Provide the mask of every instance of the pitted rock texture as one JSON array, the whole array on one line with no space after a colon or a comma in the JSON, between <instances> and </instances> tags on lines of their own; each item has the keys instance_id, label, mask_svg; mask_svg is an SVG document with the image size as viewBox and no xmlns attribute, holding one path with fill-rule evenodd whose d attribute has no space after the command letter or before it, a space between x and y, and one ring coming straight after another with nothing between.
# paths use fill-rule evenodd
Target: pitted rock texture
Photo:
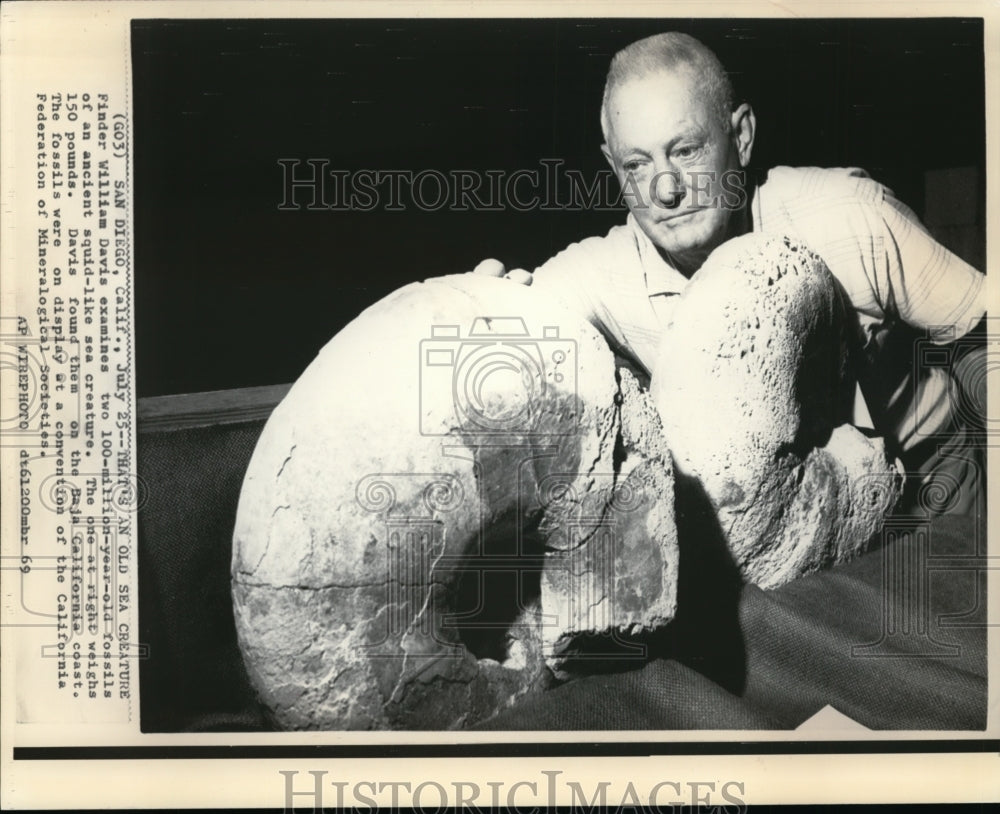
<instances>
[{"instance_id":1,"label":"pitted rock texture","mask_svg":"<svg viewBox=\"0 0 1000 814\"><path fill-rule=\"evenodd\" d=\"M845 385L848 355L846 310L839 287L821 259L789 238L751 234L727 242L714 251L681 295L663 339L651 389L678 472L695 477L712 503L734 560L746 580L769 589L809 572L853 557L875 536L898 499L902 484L902 466L887 456L882 439L870 439L844 422L852 389Z\"/></svg>"},{"instance_id":2,"label":"pitted rock texture","mask_svg":"<svg viewBox=\"0 0 1000 814\"><path fill-rule=\"evenodd\" d=\"M272 415L258 443L243 486L234 533L233 596L238 637L250 679L278 725L287 728L459 728L481 721L550 681L550 667L561 669L577 631L614 637L654 629L672 617L676 604L677 543L672 511L673 477L655 408L627 373L618 381L612 354L595 330L526 287L475 275L459 275L406 286L369 308L328 343ZM591 592L589 605L576 602L582 582Z\"/></svg>"}]
</instances>

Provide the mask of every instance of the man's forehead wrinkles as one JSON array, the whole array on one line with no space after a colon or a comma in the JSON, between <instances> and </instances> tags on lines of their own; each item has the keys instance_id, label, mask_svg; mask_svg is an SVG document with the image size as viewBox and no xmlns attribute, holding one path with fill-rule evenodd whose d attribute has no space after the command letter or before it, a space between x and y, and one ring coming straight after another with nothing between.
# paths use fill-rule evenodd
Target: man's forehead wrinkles
<instances>
[{"instance_id":1,"label":"man's forehead wrinkles","mask_svg":"<svg viewBox=\"0 0 1000 814\"><path fill-rule=\"evenodd\" d=\"M650 123L648 136L644 133L637 134L629 128L612 127L610 143L613 149L622 154L629 153L648 155L660 149L669 150L680 141L687 139L704 139L707 131L702 122L685 118L681 122L665 124L658 126L654 123ZM613 120L613 125L619 125L621 121ZM622 128L630 132L621 133Z\"/></svg>"},{"instance_id":2,"label":"man's forehead wrinkles","mask_svg":"<svg viewBox=\"0 0 1000 814\"><path fill-rule=\"evenodd\" d=\"M675 71L665 70L632 77L616 85L611 91L606 101L607 141L613 153L620 159L627 154L639 154L651 157L661 151L669 152L678 141L685 139L705 140L710 137L713 112L710 99L701 86L702 82L688 71Z\"/></svg>"}]
</instances>

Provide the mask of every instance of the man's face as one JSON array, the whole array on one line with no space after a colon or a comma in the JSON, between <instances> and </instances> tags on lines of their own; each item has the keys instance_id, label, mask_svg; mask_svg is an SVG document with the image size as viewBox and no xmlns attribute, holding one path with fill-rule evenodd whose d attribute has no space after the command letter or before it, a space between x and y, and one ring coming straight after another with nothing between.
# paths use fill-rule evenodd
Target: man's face
<instances>
[{"instance_id":1,"label":"man's face","mask_svg":"<svg viewBox=\"0 0 1000 814\"><path fill-rule=\"evenodd\" d=\"M630 80L614 89L608 103L608 143L603 149L622 185L625 200L641 228L659 248L683 265L696 269L707 254L726 239L731 212L744 204L741 170L750 151L742 158L731 129L724 128L710 98L699 89L699 80L684 69L675 72L662 71Z\"/></svg>"}]
</instances>

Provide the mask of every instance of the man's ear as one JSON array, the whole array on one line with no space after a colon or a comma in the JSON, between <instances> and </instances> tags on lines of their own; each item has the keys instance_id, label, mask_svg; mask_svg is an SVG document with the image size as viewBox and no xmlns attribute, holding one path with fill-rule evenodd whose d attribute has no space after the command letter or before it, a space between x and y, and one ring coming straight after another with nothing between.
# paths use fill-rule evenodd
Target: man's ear
<instances>
[{"instance_id":1,"label":"man's ear","mask_svg":"<svg viewBox=\"0 0 1000 814\"><path fill-rule=\"evenodd\" d=\"M731 122L733 135L741 166L746 168L750 161L755 136L756 120L751 106L747 103L743 103L732 113Z\"/></svg>"}]
</instances>

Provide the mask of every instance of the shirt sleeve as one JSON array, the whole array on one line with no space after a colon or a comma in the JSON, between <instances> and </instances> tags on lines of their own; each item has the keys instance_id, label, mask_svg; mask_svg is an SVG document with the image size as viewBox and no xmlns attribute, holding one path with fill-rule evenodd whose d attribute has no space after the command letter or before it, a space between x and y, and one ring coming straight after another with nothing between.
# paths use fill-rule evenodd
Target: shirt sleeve
<instances>
[{"instance_id":1,"label":"shirt sleeve","mask_svg":"<svg viewBox=\"0 0 1000 814\"><path fill-rule=\"evenodd\" d=\"M533 271L532 287L543 292L557 301L571 311L586 319L597 327L596 307L591 294L591 281L599 276L599 270L594 252L587 251L586 242L572 244L551 258Z\"/></svg>"},{"instance_id":2,"label":"shirt sleeve","mask_svg":"<svg viewBox=\"0 0 1000 814\"><path fill-rule=\"evenodd\" d=\"M877 289L887 292L899 317L911 326L929 331L933 342L944 343L962 336L974 327L985 314L985 278L983 274L948 250L931 236L910 209L886 190L880 208L884 231L885 264L882 268L888 279L877 281Z\"/></svg>"},{"instance_id":3,"label":"shirt sleeve","mask_svg":"<svg viewBox=\"0 0 1000 814\"><path fill-rule=\"evenodd\" d=\"M985 276L941 245L930 235L910 208L897 200L891 191L859 168L799 168L779 167L771 170L755 198L754 215L762 230L789 234L799 237L818 253L841 283L856 310L878 325L899 320L928 333L939 344L962 336L980 320L985 312Z\"/></svg>"},{"instance_id":4,"label":"shirt sleeve","mask_svg":"<svg viewBox=\"0 0 1000 814\"><path fill-rule=\"evenodd\" d=\"M619 292L629 275L630 263L637 262L634 243L626 226L616 226L604 237L593 236L572 244L534 270L533 275L533 286L555 299L568 309L590 322L615 349L628 351L630 346L621 323L622 304Z\"/></svg>"}]
</instances>

